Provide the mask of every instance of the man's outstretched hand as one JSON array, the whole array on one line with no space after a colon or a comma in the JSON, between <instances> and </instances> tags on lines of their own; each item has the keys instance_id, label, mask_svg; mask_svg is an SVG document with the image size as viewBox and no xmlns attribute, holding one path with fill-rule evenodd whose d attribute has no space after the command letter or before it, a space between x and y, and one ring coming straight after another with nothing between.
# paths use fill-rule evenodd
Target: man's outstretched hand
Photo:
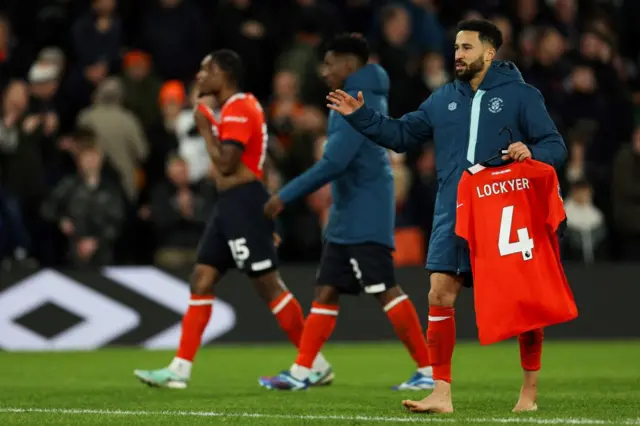
<instances>
[{"instance_id":1,"label":"man's outstretched hand","mask_svg":"<svg viewBox=\"0 0 640 426\"><path fill-rule=\"evenodd\" d=\"M358 92L358 98L356 99L342 90L338 89L338 90L330 92L326 98L330 102L327 107L344 115L349 115L364 105L364 98L362 92Z\"/></svg>"}]
</instances>

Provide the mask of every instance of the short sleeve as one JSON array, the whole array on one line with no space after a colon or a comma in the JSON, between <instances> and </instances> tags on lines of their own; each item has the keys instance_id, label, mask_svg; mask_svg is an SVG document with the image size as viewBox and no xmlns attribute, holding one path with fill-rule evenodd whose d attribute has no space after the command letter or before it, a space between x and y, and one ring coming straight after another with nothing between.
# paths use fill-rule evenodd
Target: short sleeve
<instances>
[{"instance_id":1,"label":"short sleeve","mask_svg":"<svg viewBox=\"0 0 640 426\"><path fill-rule=\"evenodd\" d=\"M547 180L546 192L548 199L548 207L546 223L555 233L558 230L560 226L566 219L566 214L564 208L563 199L562 199L560 187L556 173L552 170Z\"/></svg>"},{"instance_id":2,"label":"short sleeve","mask_svg":"<svg viewBox=\"0 0 640 426\"><path fill-rule=\"evenodd\" d=\"M460 181L458 187L456 209L456 218L455 233L460 237L470 243L472 228L470 185L469 179L470 175L465 171Z\"/></svg>"},{"instance_id":3,"label":"short sleeve","mask_svg":"<svg viewBox=\"0 0 640 426\"><path fill-rule=\"evenodd\" d=\"M246 102L237 101L223 109L220 126L220 140L224 143L225 141L241 143L243 145L247 145L252 134L252 125L251 121L255 115Z\"/></svg>"},{"instance_id":4,"label":"short sleeve","mask_svg":"<svg viewBox=\"0 0 640 426\"><path fill-rule=\"evenodd\" d=\"M213 112L210 108L202 103L198 103L197 105L197 109L203 114L212 125L216 125L218 124Z\"/></svg>"},{"instance_id":5,"label":"short sleeve","mask_svg":"<svg viewBox=\"0 0 640 426\"><path fill-rule=\"evenodd\" d=\"M219 124L212 110L207 106L202 103L198 103L197 108L207 120L210 123L213 130L214 136L219 136Z\"/></svg>"}]
</instances>

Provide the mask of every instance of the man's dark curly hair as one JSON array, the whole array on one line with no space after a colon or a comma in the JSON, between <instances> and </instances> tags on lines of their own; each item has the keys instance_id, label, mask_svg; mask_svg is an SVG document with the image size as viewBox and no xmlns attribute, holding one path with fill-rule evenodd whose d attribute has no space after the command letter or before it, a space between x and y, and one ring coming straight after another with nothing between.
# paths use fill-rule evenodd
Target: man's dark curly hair
<instances>
[{"instance_id":1,"label":"man's dark curly hair","mask_svg":"<svg viewBox=\"0 0 640 426\"><path fill-rule=\"evenodd\" d=\"M326 48L327 52L331 51L339 55L355 55L361 63L365 64L368 62L370 54L370 48L365 38L359 34L342 34L337 36L329 42Z\"/></svg>"},{"instance_id":2,"label":"man's dark curly hair","mask_svg":"<svg viewBox=\"0 0 640 426\"><path fill-rule=\"evenodd\" d=\"M479 32L479 38L482 42L486 42L492 45L497 50L502 46L503 42L502 33L496 25L487 20L466 20L458 23L456 32L464 31Z\"/></svg>"},{"instance_id":3,"label":"man's dark curly hair","mask_svg":"<svg viewBox=\"0 0 640 426\"><path fill-rule=\"evenodd\" d=\"M229 82L237 86L241 84L244 72L242 61L239 55L235 51L227 49L222 49L211 53L212 62L215 62L226 75Z\"/></svg>"}]
</instances>

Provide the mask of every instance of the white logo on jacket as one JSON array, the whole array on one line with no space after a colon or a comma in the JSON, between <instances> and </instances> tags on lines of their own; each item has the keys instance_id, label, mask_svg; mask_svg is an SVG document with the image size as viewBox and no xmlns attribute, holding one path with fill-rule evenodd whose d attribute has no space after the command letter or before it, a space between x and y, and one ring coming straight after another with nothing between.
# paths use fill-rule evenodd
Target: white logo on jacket
<instances>
[{"instance_id":1,"label":"white logo on jacket","mask_svg":"<svg viewBox=\"0 0 640 426\"><path fill-rule=\"evenodd\" d=\"M489 111L493 113L497 113L501 111L503 107L503 101L502 99L498 97L494 97L489 100Z\"/></svg>"}]
</instances>

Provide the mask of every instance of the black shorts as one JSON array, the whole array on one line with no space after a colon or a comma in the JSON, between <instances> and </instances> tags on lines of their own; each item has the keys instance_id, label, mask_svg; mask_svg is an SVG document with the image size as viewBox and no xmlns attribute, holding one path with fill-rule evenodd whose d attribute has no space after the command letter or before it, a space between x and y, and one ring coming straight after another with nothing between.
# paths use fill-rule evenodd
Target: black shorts
<instances>
[{"instance_id":1,"label":"black shorts","mask_svg":"<svg viewBox=\"0 0 640 426\"><path fill-rule=\"evenodd\" d=\"M220 194L204 234L199 243L196 262L214 267L222 274L234 267L253 277L264 275L278 268L277 250L274 245L273 234L275 230L275 222L264 215L263 208L270 195L260 181L256 181L230 189Z\"/></svg>"},{"instance_id":2,"label":"black shorts","mask_svg":"<svg viewBox=\"0 0 640 426\"><path fill-rule=\"evenodd\" d=\"M441 273L450 275L459 276L463 278L462 286L466 288L473 288L473 277L471 272L464 272L458 273L453 271L430 269L428 269L429 276L433 273Z\"/></svg>"},{"instance_id":3,"label":"black shorts","mask_svg":"<svg viewBox=\"0 0 640 426\"><path fill-rule=\"evenodd\" d=\"M395 271L391 248L377 243L368 243L349 245L338 244L326 241L324 246L316 281L316 285L336 287L343 294L359 295L362 291L369 294L379 294L395 286Z\"/></svg>"}]
</instances>

